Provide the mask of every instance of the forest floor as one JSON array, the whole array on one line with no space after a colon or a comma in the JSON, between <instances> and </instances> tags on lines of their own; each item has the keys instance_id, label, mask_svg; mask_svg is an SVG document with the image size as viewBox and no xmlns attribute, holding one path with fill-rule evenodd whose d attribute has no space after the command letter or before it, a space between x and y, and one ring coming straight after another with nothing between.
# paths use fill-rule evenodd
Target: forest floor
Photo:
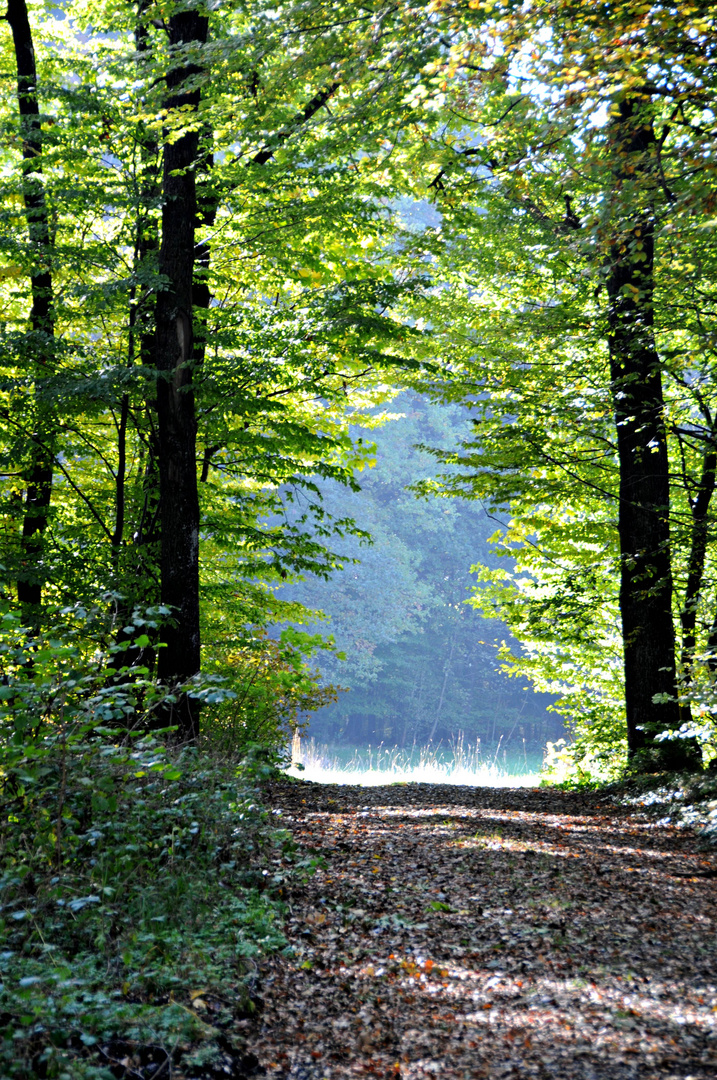
<instances>
[{"instance_id":1,"label":"forest floor","mask_svg":"<svg viewBox=\"0 0 717 1080\"><path fill-rule=\"evenodd\" d=\"M557 789L482 789L422 784L368 788L281 782L267 786L267 804L307 856L318 861L317 872L289 888L286 931L294 955L274 955L261 962L262 1009L256 1019L244 1021L246 1042L269 1077L311 1080L371 1076L411 1078L547 1077L563 1080L714 1080L717 1070L717 850L705 848L694 832L657 820L642 806L623 807L604 793L565 792Z\"/></svg>"}]
</instances>

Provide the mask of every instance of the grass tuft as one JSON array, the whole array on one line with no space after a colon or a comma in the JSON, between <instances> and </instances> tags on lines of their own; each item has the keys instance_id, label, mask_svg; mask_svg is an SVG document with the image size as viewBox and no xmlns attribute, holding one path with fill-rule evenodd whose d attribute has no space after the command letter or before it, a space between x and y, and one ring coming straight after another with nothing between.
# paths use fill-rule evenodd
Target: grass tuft
<instances>
[{"instance_id":1,"label":"grass tuft","mask_svg":"<svg viewBox=\"0 0 717 1080\"><path fill-rule=\"evenodd\" d=\"M509 766L507 758L499 759L499 751L486 758L481 751L480 743L466 747L460 736L448 749L433 745L407 750L397 747L368 747L365 751L355 750L350 758L343 762L326 747L317 746L314 740L294 742L291 765L287 775L319 783L373 786L417 782L437 784L495 787L537 786L540 782L540 770L530 767L527 756Z\"/></svg>"}]
</instances>

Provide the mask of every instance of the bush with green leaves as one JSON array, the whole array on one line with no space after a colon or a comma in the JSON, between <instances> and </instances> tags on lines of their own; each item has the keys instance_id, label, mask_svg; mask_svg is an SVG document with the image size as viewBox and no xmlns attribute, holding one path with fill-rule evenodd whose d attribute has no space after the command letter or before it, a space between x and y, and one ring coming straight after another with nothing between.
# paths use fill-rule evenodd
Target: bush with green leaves
<instances>
[{"instance_id":1,"label":"bush with green leaves","mask_svg":"<svg viewBox=\"0 0 717 1080\"><path fill-rule=\"evenodd\" d=\"M113 1055L152 1045L174 1059L225 1054L232 1019L252 1008L253 959L261 950L281 948L280 909L276 864L290 845L289 835L275 828L257 800L256 782L272 765L260 747L242 762L172 745L166 733L148 731L146 721L133 728L140 703L146 711L162 696L144 671L119 679L99 649L91 656L84 638L65 625L63 634L40 641L25 634L15 618L6 614L0 641L3 683L0 701L0 790L3 798L0 830L0 1076L110 1077ZM190 1006L198 990L232 1003L222 1035ZM196 691L211 696L221 692L208 686Z\"/></svg>"},{"instance_id":2,"label":"bush with green leaves","mask_svg":"<svg viewBox=\"0 0 717 1080\"><path fill-rule=\"evenodd\" d=\"M318 633L308 633L294 627L286 627L276 639L257 628L244 628L216 650L212 660L219 680L205 696L209 699L202 715L202 742L217 750L242 751L253 744L263 745L281 756L288 746L294 733L303 730L309 714L336 700L341 687L322 683L320 672L310 670L306 662L318 651L336 653L332 638L327 640ZM225 688L228 684L233 688L230 695Z\"/></svg>"}]
</instances>

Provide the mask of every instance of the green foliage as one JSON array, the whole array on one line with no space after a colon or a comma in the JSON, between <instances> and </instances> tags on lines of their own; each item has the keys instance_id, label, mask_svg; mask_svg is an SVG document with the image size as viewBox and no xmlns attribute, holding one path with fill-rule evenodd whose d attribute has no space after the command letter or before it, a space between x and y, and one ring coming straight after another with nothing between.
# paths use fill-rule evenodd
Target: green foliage
<instances>
[{"instance_id":1,"label":"green foliage","mask_svg":"<svg viewBox=\"0 0 717 1080\"><path fill-rule=\"evenodd\" d=\"M286 836L270 829L243 770L206 758L198 761L191 752L170 755L154 740L146 738L125 749L98 740L46 751L41 776L30 782L22 761L3 775L4 826L0 888L4 944L1 998L4 1040L0 1052L3 1076L28 1076L50 1061L57 1076L78 1056L78 1040L88 1048L113 1038L155 1043L176 1050L217 1035L190 1008L193 991L208 987L237 1001L237 1008L251 1010L251 960L259 951L283 946L276 905L263 890L271 871L271 850L286 843ZM90 1049L86 1075L99 1075Z\"/></svg>"},{"instance_id":2,"label":"green foliage","mask_svg":"<svg viewBox=\"0 0 717 1080\"><path fill-rule=\"evenodd\" d=\"M326 678L350 687L350 692L311 719L310 733L322 742L423 744L448 740L462 730L470 743L479 738L487 754L502 739L504 745L542 749L546 738L560 733L561 722L546 715L544 701L508 680L501 671L500 647L492 639L508 635L504 628L480 619L466 604L470 568L480 552L489 557L487 539L496 525L481 506L430 497L418 501L407 487L435 474L436 464L420 444L456 445L466 434L466 420L458 407L433 405L415 393L407 392L393 400L388 420L369 429L357 427L352 434L372 446L375 464L357 475L360 493L325 483L321 484L324 501L333 514L352 517L372 535L371 546L351 538L338 545L345 566L327 583L315 577L280 591L309 608L319 609L331 618L328 625L346 659L340 663L330 651L317 660Z\"/></svg>"},{"instance_id":3,"label":"green foliage","mask_svg":"<svg viewBox=\"0 0 717 1080\"><path fill-rule=\"evenodd\" d=\"M36 58L42 182L52 228L47 252L33 245L23 205L24 174L11 36L0 36L6 78L0 100L2 143L0 278L4 314L0 368L0 485L2 582L9 596L24 578L42 589L44 604L97 606L98 597L113 593L120 666L133 666L131 695L149 694L161 627L149 628L140 663L132 651L131 612L159 606L162 593L161 545L157 407L156 306L169 286L159 270L163 238L163 147L185 128L199 132L191 381L196 419L196 470L201 514L198 551L204 667L227 683L224 703L213 700L219 691L203 683L205 736L214 745L281 741L288 726L332 697L312 676L311 641L275 644L262 636L269 623L306 618L275 595L275 586L304 573L326 578L341 564L343 539L362 536L345 507L329 508L321 487L334 481L352 490L372 451L349 432L394 392L389 387L401 371L428 363L427 334L398 316L400 304L427 287L427 268L394 274L395 235L437 154L427 135L441 128L442 79L428 69L465 30L427 5L383 4L364 10L345 3L225 4L209 9L209 43L192 47L199 112L176 112L167 106L167 75L178 63L166 31L178 8L157 15L153 5L77 0L61 10L35 2L29 6ZM38 338L30 324L32 271L51 262L54 285L52 364L36 363ZM24 541L32 462L41 450L52 463L51 502L33 560ZM399 612L394 625L419 627L423 584ZM395 536L391 550L410 577L410 550ZM387 588L382 614L407 594ZM354 652L375 675L370 645ZM48 420L38 435L38 415Z\"/></svg>"},{"instance_id":4,"label":"green foliage","mask_svg":"<svg viewBox=\"0 0 717 1080\"><path fill-rule=\"evenodd\" d=\"M700 729L715 725L715 677L714 449L715 177L714 157L714 8L696 5L618 3L606 9L559 1L550 5L493 4L487 16L492 28L472 54L445 58L443 71L462 70L462 77L446 87L457 114L442 143L443 158L431 181L441 223L405 239L402 257L435 266L435 287L427 302L412 305L411 315L433 327L444 370L423 386L440 398L468 406L474 429L460 450L437 455L448 465L442 491L487 502L501 522L493 542L509 564L478 566L477 610L506 621L523 649L506 651L503 659L517 675L556 695L574 734L574 755L582 767L610 773L624 765L626 749L620 596L621 548L618 532L619 510L629 496L621 489L615 405L621 399L610 370L611 302L607 285L617 255L640 261L644 240L639 231L617 254L613 244L649 205L654 225L654 294L645 317L659 357L669 457L671 557L681 677L673 693L698 716ZM656 133L653 151L630 172L615 139L614 123L621 100L639 101L642 120ZM459 12L449 0L440 10Z\"/></svg>"},{"instance_id":5,"label":"green foliage","mask_svg":"<svg viewBox=\"0 0 717 1080\"><path fill-rule=\"evenodd\" d=\"M244 633L225 647L221 654L215 653L205 670L223 672L235 690L231 697L218 690L216 703L209 701L202 718L202 740L212 748L241 752L254 743L278 754L285 750L294 732L304 729L306 715L337 699L338 688L322 683L318 672L311 673L306 662L317 651L334 651L320 634L310 634L292 627L283 629L278 640L269 638L265 632Z\"/></svg>"},{"instance_id":6,"label":"green foliage","mask_svg":"<svg viewBox=\"0 0 717 1080\"><path fill-rule=\"evenodd\" d=\"M116 597L108 596L103 606L89 609L78 605L58 610L43 632L22 625L18 614L4 603L0 624L0 669L4 683L0 687L0 720L5 738L4 759L8 767L27 754L42 757L47 746L73 744L95 734L139 734L158 727L157 715L165 703L174 702L182 691L214 707L237 696L222 676L208 672L177 686L159 686L142 658L163 645L158 639L170 614L164 606L134 611L121 631L121 643L116 643ZM133 663L121 663L129 657Z\"/></svg>"},{"instance_id":7,"label":"green foliage","mask_svg":"<svg viewBox=\"0 0 717 1080\"><path fill-rule=\"evenodd\" d=\"M26 644L13 616L6 614L2 653L4 680L0 727L0 780L3 806L0 830L1 1016L0 1070L4 1076L108 1076L101 1047L113 1039L158 1044L177 1056L190 1053L199 1041L210 1047L218 1032L191 1009L192 992L207 987L238 1002L237 1008L251 1010L252 956L282 946L278 905L266 888L281 889L272 859L289 844L287 835L273 828L257 800L255 785L265 769L255 752L243 766L237 757L169 748L161 733L147 735L145 721L134 731L125 721L137 718L137 697L151 710L151 683L140 674L130 681L106 665L100 654L92 664L86 638L73 636L71 624L86 623L75 610L66 618L65 633L40 646L36 638ZM211 681L197 692L222 699L222 691Z\"/></svg>"},{"instance_id":8,"label":"green foliage","mask_svg":"<svg viewBox=\"0 0 717 1080\"><path fill-rule=\"evenodd\" d=\"M441 49L438 24L410 16L404 6L381 5L367 14L348 5L286 4L279 9L260 1L211 8L208 45L197 49L200 144L196 173L199 209L194 291L209 295L194 311L196 355L192 358L201 516L199 555L205 656L229 655L280 614L271 585L299 572L329 575L337 563L331 537L352 531L352 522L327 513L312 475L350 485L366 454L349 439L346 408L358 414L387 395L386 383L397 369L418 362L423 335L394 316L402 295L421 290L425 275L397 278L391 271L392 210L386 199L417 186L413 165L426 152L415 125L432 128L440 121L424 92L409 107L406 95L424 82L422 67ZM0 290L3 294L0 467L0 556L8 595L21 578L42 586L45 603L94 605L108 591L118 598L120 628L134 609L157 606L161 593L155 357L152 352L156 302L168 285L158 270L162 225L162 144L191 119L166 109L166 72L174 64L164 23L150 5L79 0L63 10L31 4L41 125L42 182L51 223L51 251L41 252L30 241L22 201L24 177L12 44L7 32L0 36L5 78L0 105L3 150ZM28 560L22 532L28 504L28 479L39 441L52 466L51 510L44 515L39 557ZM51 260L55 295L51 364L35 363L38 341L29 324L32 269Z\"/></svg>"},{"instance_id":9,"label":"green foliage","mask_svg":"<svg viewBox=\"0 0 717 1080\"><path fill-rule=\"evenodd\" d=\"M587 735L570 742L565 739L559 739L555 742L548 742L544 755L541 784L547 786L554 786L566 790L595 790L609 783L617 781L624 775L625 765L625 756L617 754L614 746L601 747Z\"/></svg>"}]
</instances>

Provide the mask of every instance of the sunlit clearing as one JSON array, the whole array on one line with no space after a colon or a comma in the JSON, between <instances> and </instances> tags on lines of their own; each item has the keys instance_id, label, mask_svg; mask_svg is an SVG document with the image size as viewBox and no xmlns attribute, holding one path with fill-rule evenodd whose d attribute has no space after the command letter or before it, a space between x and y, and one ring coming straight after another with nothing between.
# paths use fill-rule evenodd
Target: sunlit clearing
<instances>
[{"instance_id":1,"label":"sunlit clearing","mask_svg":"<svg viewBox=\"0 0 717 1080\"><path fill-rule=\"evenodd\" d=\"M465 749L461 739L449 750L428 746L407 751L398 747L369 747L363 752L357 750L344 764L326 747L317 746L313 739L303 742L296 736L292 746L292 763L287 775L314 782L329 784L377 786L401 783L422 783L485 787L537 787L541 778L539 770L531 769L527 760L512 763L500 762L497 755L487 758L482 755L479 747Z\"/></svg>"}]
</instances>

